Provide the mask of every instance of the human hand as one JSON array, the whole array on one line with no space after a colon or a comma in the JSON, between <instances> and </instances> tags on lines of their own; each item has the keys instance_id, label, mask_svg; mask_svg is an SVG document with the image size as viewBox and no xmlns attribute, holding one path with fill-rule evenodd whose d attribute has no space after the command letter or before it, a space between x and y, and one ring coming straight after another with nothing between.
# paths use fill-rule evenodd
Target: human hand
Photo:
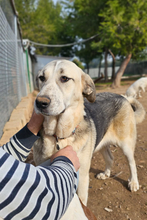
<instances>
[{"instance_id":1,"label":"human hand","mask_svg":"<svg viewBox=\"0 0 147 220\"><path fill-rule=\"evenodd\" d=\"M40 114L37 114L33 109L33 112L30 120L27 125L27 126L30 131L36 135L37 135L40 130L42 127L42 125L44 120L44 116Z\"/></svg>"},{"instance_id":2,"label":"human hand","mask_svg":"<svg viewBox=\"0 0 147 220\"><path fill-rule=\"evenodd\" d=\"M72 146L69 145L64 148L60 150L53 155L52 155L51 159L50 157L51 162L56 158L60 156L64 156L68 158L73 164L73 167L74 165L76 171L78 171L79 167L80 169L80 164L79 160L77 156L77 153L73 150Z\"/></svg>"}]
</instances>

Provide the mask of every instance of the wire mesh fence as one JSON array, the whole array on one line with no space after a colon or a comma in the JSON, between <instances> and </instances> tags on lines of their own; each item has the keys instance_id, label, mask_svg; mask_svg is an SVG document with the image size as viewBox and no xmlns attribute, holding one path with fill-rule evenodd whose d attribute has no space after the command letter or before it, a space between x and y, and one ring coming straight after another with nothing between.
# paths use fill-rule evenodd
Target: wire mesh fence
<instances>
[{"instance_id":1,"label":"wire mesh fence","mask_svg":"<svg viewBox=\"0 0 147 220\"><path fill-rule=\"evenodd\" d=\"M21 99L21 97L25 96L29 93L28 86L28 78L25 66L24 65L24 59L26 59L25 53L23 49L21 40L20 31L18 27L17 18L16 14L12 7L11 1L0 0L0 137L2 136L4 124L8 121L12 111L17 105Z\"/></svg>"}]
</instances>

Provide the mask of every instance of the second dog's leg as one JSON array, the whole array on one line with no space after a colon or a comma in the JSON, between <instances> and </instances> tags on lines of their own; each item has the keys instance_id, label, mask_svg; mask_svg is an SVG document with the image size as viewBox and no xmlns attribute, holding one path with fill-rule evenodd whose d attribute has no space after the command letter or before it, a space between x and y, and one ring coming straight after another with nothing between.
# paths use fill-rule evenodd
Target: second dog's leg
<instances>
[{"instance_id":1,"label":"second dog's leg","mask_svg":"<svg viewBox=\"0 0 147 220\"><path fill-rule=\"evenodd\" d=\"M142 88L143 92L145 92L145 86L140 87Z\"/></svg>"},{"instance_id":2,"label":"second dog's leg","mask_svg":"<svg viewBox=\"0 0 147 220\"><path fill-rule=\"evenodd\" d=\"M138 94L139 98L143 97L141 95L141 93L142 91L140 87Z\"/></svg>"},{"instance_id":3,"label":"second dog's leg","mask_svg":"<svg viewBox=\"0 0 147 220\"><path fill-rule=\"evenodd\" d=\"M101 179L105 179L110 177L111 169L113 162L113 157L111 153L110 148L108 145L107 147L103 147L100 151L103 156L103 157L105 161L105 171L102 173L97 174L96 178Z\"/></svg>"}]
</instances>

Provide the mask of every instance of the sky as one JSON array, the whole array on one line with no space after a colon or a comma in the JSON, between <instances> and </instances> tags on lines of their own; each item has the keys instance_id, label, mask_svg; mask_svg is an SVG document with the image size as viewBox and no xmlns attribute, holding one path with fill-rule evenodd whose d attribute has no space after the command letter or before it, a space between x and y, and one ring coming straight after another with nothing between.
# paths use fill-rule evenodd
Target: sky
<instances>
[{"instance_id":1,"label":"sky","mask_svg":"<svg viewBox=\"0 0 147 220\"><path fill-rule=\"evenodd\" d=\"M59 0L53 0L53 1L56 5L56 2Z\"/></svg>"}]
</instances>

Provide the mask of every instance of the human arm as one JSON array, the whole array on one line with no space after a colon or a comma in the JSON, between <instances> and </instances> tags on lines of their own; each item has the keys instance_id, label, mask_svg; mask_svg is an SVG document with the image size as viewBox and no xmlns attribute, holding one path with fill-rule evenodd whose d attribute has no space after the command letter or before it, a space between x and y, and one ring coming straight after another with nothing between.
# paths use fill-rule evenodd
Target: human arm
<instances>
[{"instance_id":1,"label":"human arm","mask_svg":"<svg viewBox=\"0 0 147 220\"><path fill-rule=\"evenodd\" d=\"M76 153L73 149L72 146L69 145L59 151L52 155L50 159L52 163L54 160L55 159L60 156L61 157L63 156L69 158L67 159L71 159L70 160L74 166L76 171L78 171L79 167L80 167L79 158L78 160L77 155Z\"/></svg>"},{"instance_id":2,"label":"human arm","mask_svg":"<svg viewBox=\"0 0 147 220\"><path fill-rule=\"evenodd\" d=\"M0 190L1 188L0 197L0 216L6 219L43 219L48 220L60 219L66 210L70 202L74 195L77 185L77 176L76 171L71 161L67 156L65 157L62 150L61 152L62 154L55 157L50 166L41 166L35 167L32 165L23 163L15 159L10 155L0 148L0 162L1 166L0 171Z\"/></svg>"},{"instance_id":3,"label":"human arm","mask_svg":"<svg viewBox=\"0 0 147 220\"><path fill-rule=\"evenodd\" d=\"M19 132L12 137L11 137L10 141L2 146L2 147L7 153L11 154L17 159L21 161L25 161L30 152L31 149L34 143L39 137L37 135L42 126L42 125L44 118L41 114L36 114L34 110L30 120L27 125L22 128Z\"/></svg>"},{"instance_id":4,"label":"human arm","mask_svg":"<svg viewBox=\"0 0 147 220\"><path fill-rule=\"evenodd\" d=\"M60 219L66 210L76 190L77 186L77 175L76 171L79 167L79 163L75 158L75 153L70 147L67 149L63 149L54 156L50 166L45 166L41 165L36 167L30 164L26 164L19 161L15 159L18 159L24 161L28 154L35 140L36 136L25 126L25 127L13 137L9 143L9 146L6 145L0 148L0 210L0 216L6 219L16 219L35 219L42 219L46 220L49 219L53 220L56 219ZM63 152L68 150L68 154ZM15 154L15 158L11 156ZM8 151L11 149L11 152Z\"/></svg>"}]
</instances>

